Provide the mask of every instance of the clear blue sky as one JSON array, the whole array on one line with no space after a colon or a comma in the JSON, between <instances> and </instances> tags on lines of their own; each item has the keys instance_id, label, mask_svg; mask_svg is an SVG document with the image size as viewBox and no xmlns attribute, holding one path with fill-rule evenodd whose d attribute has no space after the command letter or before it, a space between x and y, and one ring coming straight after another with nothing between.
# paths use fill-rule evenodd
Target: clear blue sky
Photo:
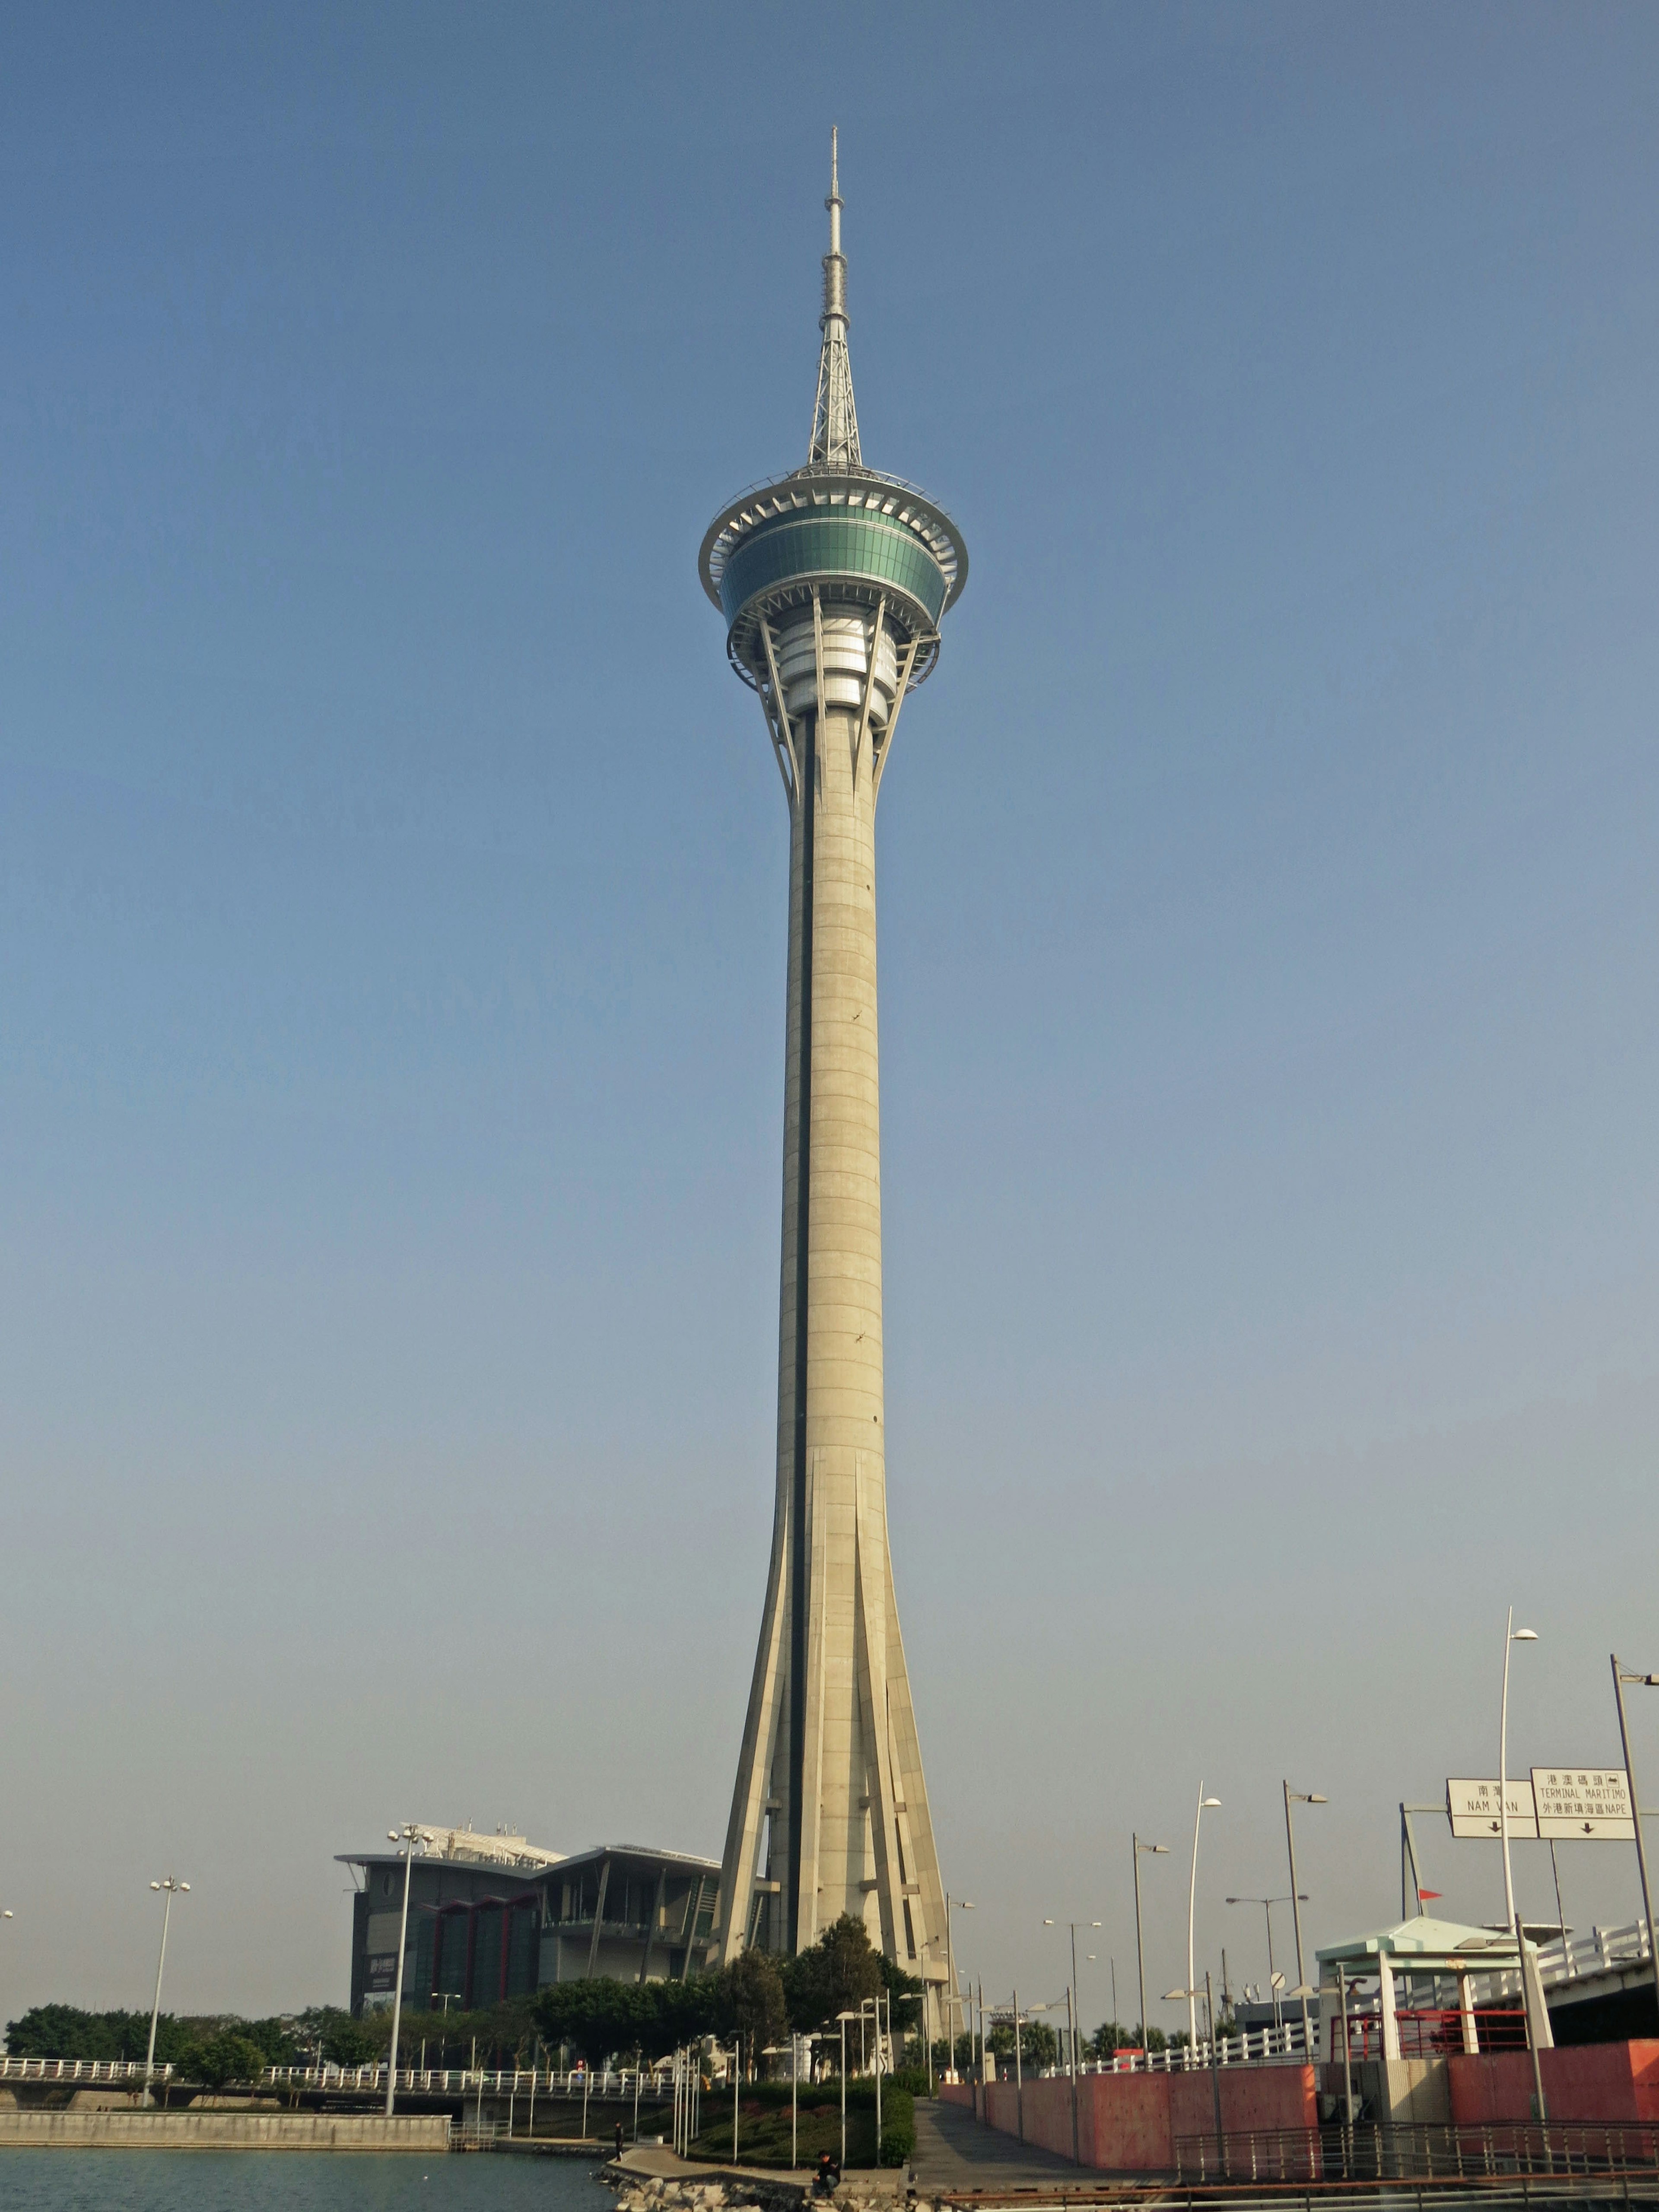
<instances>
[{"instance_id":1,"label":"clear blue sky","mask_svg":"<svg viewBox=\"0 0 1659 2212\"><path fill-rule=\"evenodd\" d=\"M829 125L841 125L854 372L867 458L925 484L964 528L973 574L885 783L879 884L892 1540L944 1869L978 1907L963 1960L1000 1989L1060 1978L1044 1913L1106 1920L1091 2022L1129 1954L1128 1832L1158 1834L1148 1979L1180 1980L1186 1825L1200 1775L1224 1801L1200 1865L1200 1947L1259 1975L1258 1931L1222 1894L1282 1888L1279 1778L1329 1795L1304 1844L1316 1937L1381 1921L1397 1904L1394 1802L1492 1769L1503 1607L1540 1630L1516 1686L1515 1759L1613 1759L1608 1649L1659 1668L1654 1466L1659 1421L1656 238L1654 10L1441 7L14 9L0 35L0 1404L3 1463L0 2017L42 1997L142 2002L152 1962L150 1877L183 1874L173 1995L253 2009L344 1994L344 1850L405 1817L515 1823L556 1848L627 1837L719 1852L762 1595L772 1483L787 850L776 769L694 573L702 529L734 489L804 459L811 418ZM1631 1854L1581 1849L1563 1865L1571 1919L1634 1916ZM1437 1840L1427 1876L1468 1917L1502 1909L1491 1852ZM1522 1904L1541 1915L1547 1877L1522 1853Z\"/></svg>"}]
</instances>

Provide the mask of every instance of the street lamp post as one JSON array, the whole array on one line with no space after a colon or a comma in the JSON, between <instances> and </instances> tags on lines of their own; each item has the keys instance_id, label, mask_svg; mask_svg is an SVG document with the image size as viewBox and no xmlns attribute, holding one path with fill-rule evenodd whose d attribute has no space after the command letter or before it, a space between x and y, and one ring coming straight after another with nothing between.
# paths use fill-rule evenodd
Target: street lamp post
<instances>
[{"instance_id":1,"label":"street lamp post","mask_svg":"<svg viewBox=\"0 0 1659 2212\"><path fill-rule=\"evenodd\" d=\"M1020 2031L1020 2016L1017 1988L1012 1990L1012 2008L1016 2069L1018 2131L1019 2140L1024 2142L1023 2069Z\"/></svg>"},{"instance_id":2,"label":"street lamp post","mask_svg":"<svg viewBox=\"0 0 1659 2212\"><path fill-rule=\"evenodd\" d=\"M1072 2032L1071 2069L1075 2098L1077 2028L1081 2018L1079 1990L1075 1940L1078 1928L1085 1925L1093 1929L1100 1929L1103 1923L1097 1920L1086 1923L1067 1923L1070 1937L1072 1972L1070 1987L1073 2019ZM1057 1924L1053 1918L1044 1918L1042 1924L1048 1928Z\"/></svg>"},{"instance_id":3,"label":"street lamp post","mask_svg":"<svg viewBox=\"0 0 1659 2212\"><path fill-rule=\"evenodd\" d=\"M1501 1835L1507 1923L1517 1944L1517 1962L1522 1985L1523 2021L1528 2045L1532 2052L1537 2117L1541 2124L1547 2117L1537 2036L1529 2001L1524 1929L1516 1909L1513 1889L1507 1795L1507 1712L1510 1655L1513 1644L1537 1642L1536 1632L1528 1629L1514 1630L1512 1606L1506 1615L1506 1638L1500 1708L1499 1783Z\"/></svg>"},{"instance_id":4,"label":"street lamp post","mask_svg":"<svg viewBox=\"0 0 1659 2212\"><path fill-rule=\"evenodd\" d=\"M1298 1901L1295 1897L1263 1898L1238 1896L1229 1896L1224 1901L1229 1905L1260 1905L1264 1908L1266 1915L1270 1995L1276 2027L1282 2027L1279 1992L1279 1978L1274 1970L1271 1927L1271 1906L1274 1902ZM1224 2001L1227 1993L1224 1986ZM1299 1901L1307 1901L1304 1896Z\"/></svg>"},{"instance_id":5,"label":"street lamp post","mask_svg":"<svg viewBox=\"0 0 1659 2212\"><path fill-rule=\"evenodd\" d=\"M1139 1836L1131 1836L1128 1839L1134 1846L1134 1968L1141 1984L1141 2063L1150 2067L1153 2056L1146 2045L1146 1949L1141 1942L1141 1850L1150 1858L1167 1858L1171 1850L1167 1843L1142 1843Z\"/></svg>"},{"instance_id":6,"label":"street lamp post","mask_svg":"<svg viewBox=\"0 0 1659 2212\"><path fill-rule=\"evenodd\" d=\"M150 1882L151 1891L164 1893L164 1916L158 1961L158 1967L147 2052L142 2102L146 2107L153 2104L152 2082L155 2041L171 1905L175 1894L189 1893L190 1884L170 1875L162 1880Z\"/></svg>"},{"instance_id":7,"label":"street lamp post","mask_svg":"<svg viewBox=\"0 0 1659 2212\"><path fill-rule=\"evenodd\" d=\"M1296 1802L1315 1806L1328 1803L1327 1798L1316 1793L1290 1792L1287 1780L1283 1785L1297 1956L1297 1972L1304 2029L1304 2057L1311 2056L1311 2033L1299 1917L1299 1901L1303 1901L1297 1878L1291 1805Z\"/></svg>"},{"instance_id":8,"label":"street lamp post","mask_svg":"<svg viewBox=\"0 0 1659 2212\"><path fill-rule=\"evenodd\" d=\"M1637 1848L1644 1916L1647 1923L1650 1960L1655 1983L1656 2002L1659 2004L1659 1933L1655 1927L1643 1828L1643 1816L1636 1780L1632 1765L1623 1691L1626 1684L1659 1687L1659 1675L1624 1671L1616 1655L1611 1655L1610 1660L1614 1684L1622 1747Z\"/></svg>"},{"instance_id":9,"label":"street lamp post","mask_svg":"<svg viewBox=\"0 0 1659 2212\"><path fill-rule=\"evenodd\" d=\"M847 2160L846 2049L846 2023L860 2015L850 2010L842 2010L837 2014L841 2033L841 2165L844 2172Z\"/></svg>"},{"instance_id":10,"label":"street lamp post","mask_svg":"<svg viewBox=\"0 0 1659 2212\"><path fill-rule=\"evenodd\" d=\"M1205 1797L1200 1779L1195 1811L1189 1890L1188 1961L1188 1997L1189 2043L1195 2047L1196 2038L1194 1933L1196 1865L1201 1811L1209 1808L1219 1808L1221 1801L1213 1797Z\"/></svg>"},{"instance_id":11,"label":"street lamp post","mask_svg":"<svg viewBox=\"0 0 1659 2212\"><path fill-rule=\"evenodd\" d=\"M394 1994L393 2018L389 2053L385 2115L389 2120L394 2113L395 2084L405 1962L407 1928L410 1904L413 1844L419 1831L415 1824L405 1824L400 1828L388 1832L387 1840L403 1843L405 1874L403 1893Z\"/></svg>"},{"instance_id":12,"label":"street lamp post","mask_svg":"<svg viewBox=\"0 0 1659 2212\"><path fill-rule=\"evenodd\" d=\"M1158 1844L1142 1844L1137 1835L1132 1835L1139 2005L1139 2031L1144 2065L1149 2063L1150 2053L1147 2045L1147 2017L1145 1987L1144 1959L1139 1859L1141 1855L1168 1855L1168 1847Z\"/></svg>"},{"instance_id":13,"label":"street lamp post","mask_svg":"<svg viewBox=\"0 0 1659 2212\"><path fill-rule=\"evenodd\" d=\"M1216 2036L1210 1972L1206 1968L1206 1980L1201 1991L1191 1984L1184 1990L1177 1990L1165 1993L1167 2001L1175 2001L1184 1996L1188 2000L1191 2014L1195 2020L1195 2001L1199 1993L1205 1995L1209 2021L1209 2060L1212 2087L1213 2113L1219 2163L1224 2179L1228 2173L1228 2159L1223 2120L1218 2067L1218 2040Z\"/></svg>"},{"instance_id":14,"label":"street lamp post","mask_svg":"<svg viewBox=\"0 0 1659 2212\"><path fill-rule=\"evenodd\" d=\"M955 2021L957 2005L957 1993L954 1966L952 1907L953 1902L947 1892L945 1898L948 1993L946 2009L947 2073L954 2073L956 2065L956 2042ZM954 1903L954 1909L966 1911L975 1909L972 1901L957 1899Z\"/></svg>"},{"instance_id":15,"label":"street lamp post","mask_svg":"<svg viewBox=\"0 0 1659 2212\"><path fill-rule=\"evenodd\" d=\"M1513 1607L1509 1608L1506 1621L1506 1637L1500 1710L1499 1786L1500 1796L1500 1826L1506 1908L1506 1926L1511 1933L1515 1931L1516 1917L1513 1891L1509 1821L1507 1808L1507 1708L1510 1647L1515 1644L1537 1642L1537 1633L1528 1628L1516 1632L1513 1627Z\"/></svg>"}]
</instances>

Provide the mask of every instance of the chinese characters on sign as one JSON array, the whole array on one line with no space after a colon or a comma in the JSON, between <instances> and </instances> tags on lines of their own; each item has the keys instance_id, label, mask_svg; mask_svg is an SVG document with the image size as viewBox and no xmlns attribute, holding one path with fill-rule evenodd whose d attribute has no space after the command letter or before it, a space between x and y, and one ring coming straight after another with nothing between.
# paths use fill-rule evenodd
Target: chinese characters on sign
<instances>
[{"instance_id":1,"label":"chinese characters on sign","mask_svg":"<svg viewBox=\"0 0 1659 2212\"><path fill-rule=\"evenodd\" d=\"M1626 1775L1623 1771L1534 1767L1529 1779L1510 1777L1507 1785L1508 1827L1511 1839L1632 1840L1634 1832ZM1497 1780L1448 1779L1446 1804L1454 1838L1498 1838L1502 1834Z\"/></svg>"},{"instance_id":2,"label":"chinese characters on sign","mask_svg":"<svg viewBox=\"0 0 1659 2212\"><path fill-rule=\"evenodd\" d=\"M1633 1841L1634 1829L1626 1774L1621 1770L1533 1768L1532 1783L1540 1834L1546 1838Z\"/></svg>"},{"instance_id":3,"label":"chinese characters on sign","mask_svg":"<svg viewBox=\"0 0 1659 2212\"><path fill-rule=\"evenodd\" d=\"M1498 1783L1496 1779L1448 1779L1447 1803L1454 1838L1498 1838L1501 1833ZM1535 1838L1539 1832L1532 1787L1525 1778L1510 1777L1507 1785L1508 1828L1511 1838Z\"/></svg>"}]
</instances>

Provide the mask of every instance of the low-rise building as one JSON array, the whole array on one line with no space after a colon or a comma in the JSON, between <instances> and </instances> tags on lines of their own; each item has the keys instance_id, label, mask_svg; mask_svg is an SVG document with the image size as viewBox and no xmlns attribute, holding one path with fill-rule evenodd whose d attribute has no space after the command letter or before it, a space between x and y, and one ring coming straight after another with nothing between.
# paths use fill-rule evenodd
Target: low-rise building
<instances>
[{"instance_id":1,"label":"low-rise building","mask_svg":"<svg viewBox=\"0 0 1659 2212\"><path fill-rule=\"evenodd\" d=\"M554 1982L603 1976L639 1980L684 1978L702 1968L714 1922L720 1869L718 1861L634 1845L608 1844L569 1856L539 1849L519 1835L422 1826L416 1832L404 1957L404 2005L413 2010L479 2009ZM338 1855L361 1883L354 1905L350 2004L355 2014L391 2003L396 1984L404 1887L402 1851L389 1844L369 1851Z\"/></svg>"}]
</instances>

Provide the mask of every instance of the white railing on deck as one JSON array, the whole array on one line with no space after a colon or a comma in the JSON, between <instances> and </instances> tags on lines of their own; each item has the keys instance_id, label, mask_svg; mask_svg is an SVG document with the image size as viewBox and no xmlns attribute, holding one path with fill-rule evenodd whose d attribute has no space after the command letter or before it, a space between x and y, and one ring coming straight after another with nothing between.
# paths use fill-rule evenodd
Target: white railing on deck
<instances>
[{"instance_id":1,"label":"white railing on deck","mask_svg":"<svg viewBox=\"0 0 1659 2212\"><path fill-rule=\"evenodd\" d=\"M555 2095L572 2099L632 2099L636 2092L634 2070L568 2069L411 2069L399 2066L394 2087L399 2091L447 2094L527 2095ZM386 2066L383 2062L354 2068L327 2064L321 2067L270 2067L259 2076L259 2085L283 2089L330 2091L385 2089ZM637 2076L641 2101L664 2100L672 2094L668 2084L647 2072Z\"/></svg>"},{"instance_id":2,"label":"white railing on deck","mask_svg":"<svg viewBox=\"0 0 1659 2212\"><path fill-rule=\"evenodd\" d=\"M1279 2027L1243 2032L1237 2037L1218 2039L1213 2061L1220 2067L1269 2063L1304 2063L1309 2055L1300 2015ZM1197 2044L1153 2052L1127 2051L1115 2053L1110 2062L1082 2064L1081 2072L1157 2072L1187 2071L1210 2067L1212 2060L1210 2040L1202 2038ZM1316 2026L1314 2055L1317 2056L1317 2030Z\"/></svg>"},{"instance_id":3,"label":"white railing on deck","mask_svg":"<svg viewBox=\"0 0 1659 2212\"><path fill-rule=\"evenodd\" d=\"M21 2057L0 2057L0 2081L45 2081L130 2086L142 2083L147 2070L143 2062L30 2058ZM173 2073L172 2065L157 2063L151 2070L153 2081L165 2083Z\"/></svg>"}]
</instances>

